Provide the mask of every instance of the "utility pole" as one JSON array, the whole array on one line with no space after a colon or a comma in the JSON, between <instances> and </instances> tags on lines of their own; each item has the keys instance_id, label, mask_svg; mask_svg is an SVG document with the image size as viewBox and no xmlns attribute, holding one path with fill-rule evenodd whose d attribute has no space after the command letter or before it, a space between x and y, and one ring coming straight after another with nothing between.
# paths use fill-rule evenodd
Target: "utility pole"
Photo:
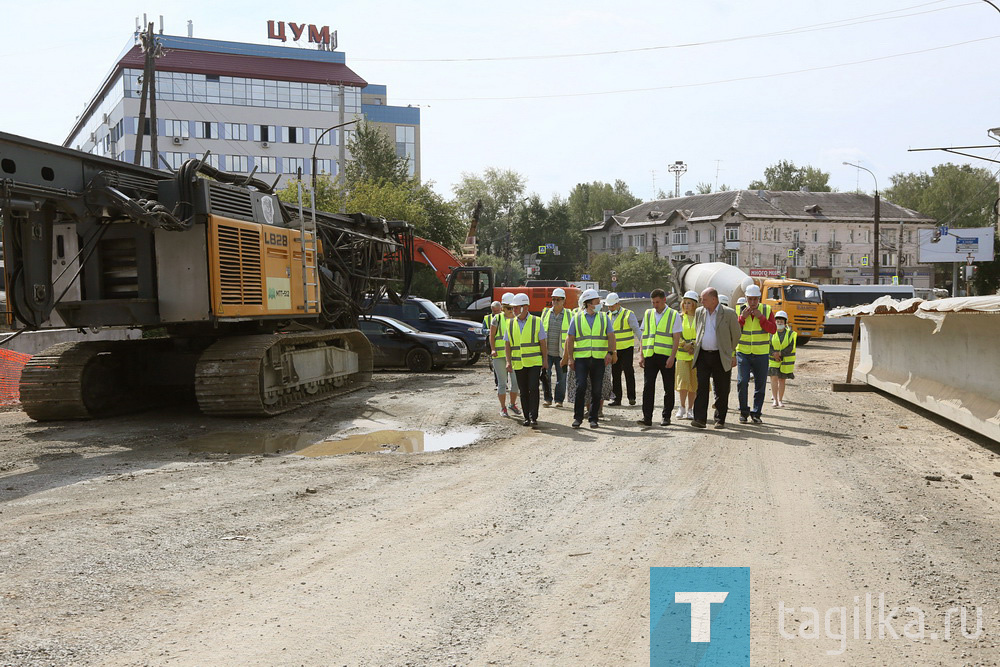
<instances>
[{"instance_id":1,"label":"utility pole","mask_svg":"<svg viewBox=\"0 0 1000 667\"><path fill-rule=\"evenodd\" d=\"M138 123L135 147L134 164L140 166L144 131L147 120L146 114L147 100L149 107L149 114L151 161L151 166L156 169L158 165L157 121L156 110L155 59L166 54L161 42L155 38L153 22L149 22L146 27L146 31L140 34L140 41L145 57Z\"/></svg>"}]
</instances>

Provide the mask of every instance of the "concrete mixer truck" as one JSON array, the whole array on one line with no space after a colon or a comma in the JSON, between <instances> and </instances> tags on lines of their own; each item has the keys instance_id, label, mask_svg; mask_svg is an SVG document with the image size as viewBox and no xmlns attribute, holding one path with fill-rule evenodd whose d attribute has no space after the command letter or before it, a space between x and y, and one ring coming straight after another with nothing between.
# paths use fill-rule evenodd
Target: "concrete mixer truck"
<instances>
[{"instance_id":1,"label":"concrete mixer truck","mask_svg":"<svg viewBox=\"0 0 1000 667\"><path fill-rule=\"evenodd\" d=\"M673 263L673 279L675 295L681 295L690 289L699 293L710 286L716 288L720 295L727 295L730 299L730 305L735 308L737 300L744 296L745 289L752 284L758 285L762 292L762 303L770 305L773 311L785 310L789 317L789 324L798 335L798 345L806 345L811 339L823 336L824 306L818 285L792 279L751 277L735 266L720 262L701 263L688 260Z\"/></svg>"}]
</instances>

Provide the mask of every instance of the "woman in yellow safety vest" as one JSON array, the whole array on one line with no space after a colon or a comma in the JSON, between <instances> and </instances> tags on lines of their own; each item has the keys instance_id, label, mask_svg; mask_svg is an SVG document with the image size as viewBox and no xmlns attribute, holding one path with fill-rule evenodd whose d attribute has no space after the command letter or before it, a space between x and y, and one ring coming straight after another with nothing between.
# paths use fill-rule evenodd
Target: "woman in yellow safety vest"
<instances>
[{"instance_id":1,"label":"woman in yellow safety vest","mask_svg":"<svg viewBox=\"0 0 1000 667\"><path fill-rule=\"evenodd\" d=\"M527 294L520 293L515 295L512 301L517 316L508 323L505 339L507 370L514 373L523 393L524 426L537 427L539 401L540 373L548 367L548 358L543 352L546 334L540 318L529 313L530 300Z\"/></svg>"},{"instance_id":2,"label":"woman in yellow safety vest","mask_svg":"<svg viewBox=\"0 0 1000 667\"><path fill-rule=\"evenodd\" d=\"M794 372L797 338L797 333L787 325L787 315L785 311L779 311L775 316L777 332L771 336L770 347L769 374L772 392L772 407L784 407L783 400L787 379L794 379Z\"/></svg>"},{"instance_id":3,"label":"woman in yellow safety vest","mask_svg":"<svg viewBox=\"0 0 1000 667\"><path fill-rule=\"evenodd\" d=\"M680 403L675 416L679 419L694 419L693 406L697 391L697 376L693 364L694 354L694 346L696 338L695 317L699 297L696 291L687 291L681 301L682 329L681 340L677 351L675 377L675 388L678 392Z\"/></svg>"}]
</instances>

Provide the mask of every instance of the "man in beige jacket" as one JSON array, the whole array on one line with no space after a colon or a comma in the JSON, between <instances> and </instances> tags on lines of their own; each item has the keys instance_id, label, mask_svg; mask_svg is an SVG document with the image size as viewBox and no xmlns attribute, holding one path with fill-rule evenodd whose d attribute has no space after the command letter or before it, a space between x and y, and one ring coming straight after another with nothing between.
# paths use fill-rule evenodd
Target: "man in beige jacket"
<instances>
[{"instance_id":1,"label":"man in beige jacket","mask_svg":"<svg viewBox=\"0 0 1000 667\"><path fill-rule=\"evenodd\" d=\"M724 428L731 385L731 373L736 364L736 350L742 331L736 311L720 303L716 288L707 288L701 294L701 304L695 313L696 338L693 364L697 372L698 389L694 404L694 418L690 425L697 428L705 428L707 423L707 412L709 400L709 379L714 386L715 402L714 422L717 429Z\"/></svg>"}]
</instances>

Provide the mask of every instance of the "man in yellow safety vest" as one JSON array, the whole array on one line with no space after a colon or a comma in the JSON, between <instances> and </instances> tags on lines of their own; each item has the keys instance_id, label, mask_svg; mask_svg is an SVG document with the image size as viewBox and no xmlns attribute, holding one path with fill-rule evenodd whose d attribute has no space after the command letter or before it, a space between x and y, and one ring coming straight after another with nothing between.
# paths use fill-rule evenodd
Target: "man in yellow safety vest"
<instances>
[{"instance_id":1,"label":"man in yellow safety vest","mask_svg":"<svg viewBox=\"0 0 1000 667\"><path fill-rule=\"evenodd\" d=\"M555 288L551 294L552 306L543 309L541 319L547 334L546 348L550 370L546 370L541 377L544 398L543 407L550 407L553 400L553 390L551 384L551 368L555 368L556 376L556 383L554 393L556 407L562 407L565 397L567 372L565 367L560 363L573 314L573 310L565 308L566 294L564 288Z\"/></svg>"},{"instance_id":2,"label":"man in yellow safety vest","mask_svg":"<svg viewBox=\"0 0 1000 667\"><path fill-rule=\"evenodd\" d=\"M611 319L612 327L615 334L617 356L617 360L612 367L613 378L612 389L613 395L609 406L620 406L623 398L622 377L624 373L627 394L630 405L636 405L635 377L633 363L635 342L641 339L642 332L635 314L630 310L621 306L619 295L613 291L605 297L605 302L608 307L608 315Z\"/></svg>"},{"instance_id":3,"label":"man in yellow safety vest","mask_svg":"<svg viewBox=\"0 0 1000 667\"><path fill-rule=\"evenodd\" d=\"M749 418L755 424L760 424L767 383L771 337L776 331L776 326L770 305L761 305L761 288L756 285L750 285L745 292L747 302L740 312L738 320L742 330L740 342L737 348L737 386L740 409L740 423L747 423ZM751 409L748 400L748 388L751 374L754 378L754 401Z\"/></svg>"},{"instance_id":4,"label":"man in yellow safety vest","mask_svg":"<svg viewBox=\"0 0 1000 667\"><path fill-rule=\"evenodd\" d=\"M540 318L529 313L530 299L527 294L520 293L513 296L512 304L516 310L516 317L508 323L505 342L507 369L515 374L523 395L522 403L524 415L524 426L537 427L537 421L539 405L539 377L542 370L548 368L548 358L543 352L546 334Z\"/></svg>"},{"instance_id":5,"label":"man in yellow safety vest","mask_svg":"<svg viewBox=\"0 0 1000 667\"><path fill-rule=\"evenodd\" d=\"M616 360L617 356L614 334L609 320L605 314L598 311L600 300L598 292L593 289L586 289L580 297L580 307L574 316L567 336L566 347L562 362L562 366L568 366L569 360L573 358L576 386L573 428L579 428L583 421L588 379L591 387L591 401L587 417L591 428L597 428L605 369Z\"/></svg>"},{"instance_id":6,"label":"man in yellow safety vest","mask_svg":"<svg viewBox=\"0 0 1000 667\"><path fill-rule=\"evenodd\" d=\"M644 417L636 422L643 426L652 426L652 417L654 408L657 379L661 377L664 391L664 404L660 426L667 426L671 425L671 413L674 406L675 362L682 331L682 319L677 311L667 307L665 290L657 288L650 293L653 308L646 310L643 320L642 337L642 356L639 366L644 369L644 381L642 407Z\"/></svg>"}]
</instances>

